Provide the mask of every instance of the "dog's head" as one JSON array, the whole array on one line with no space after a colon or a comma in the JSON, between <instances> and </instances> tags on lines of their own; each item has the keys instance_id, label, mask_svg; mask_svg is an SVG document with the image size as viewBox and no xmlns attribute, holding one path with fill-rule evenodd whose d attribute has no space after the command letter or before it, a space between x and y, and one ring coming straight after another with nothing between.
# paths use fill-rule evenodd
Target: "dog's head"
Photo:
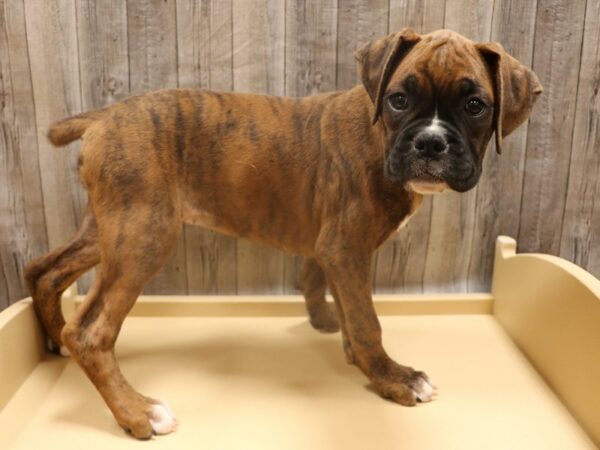
<instances>
[{"instance_id":1,"label":"dog's head","mask_svg":"<svg viewBox=\"0 0 600 450\"><path fill-rule=\"evenodd\" d=\"M387 137L384 173L387 178L417 192L426 193L440 192L448 188L461 193L474 187L480 178L483 157L490 138L495 132L496 148L500 153L502 138L510 133L527 118L536 99L543 89L536 75L505 52L501 45L496 43L478 44L450 30L442 30L421 36L408 28L388 36L365 45L355 53L362 82L374 105L373 123L381 122Z\"/></svg>"}]
</instances>

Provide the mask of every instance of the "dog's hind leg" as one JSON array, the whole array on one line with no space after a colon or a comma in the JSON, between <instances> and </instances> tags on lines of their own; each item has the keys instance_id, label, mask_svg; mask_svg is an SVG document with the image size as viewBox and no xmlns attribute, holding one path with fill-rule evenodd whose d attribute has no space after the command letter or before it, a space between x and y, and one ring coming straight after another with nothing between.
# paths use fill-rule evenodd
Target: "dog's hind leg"
<instances>
[{"instance_id":1,"label":"dog's hind leg","mask_svg":"<svg viewBox=\"0 0 600 450\"><path fill-rule=\"evenodd\" d=\"M155 434L164 434L175 430L176 422L169 408L162 402L145 397L134 390L121 373L114 352L114 346L123 322L145 285L164 263L181 230L181 223L178 210L171 202L171 197L164 195L165 188L157 186L154 199L142 197L148 192L137 192L137 196L124 204L116 201L119 197L114 195L110 204L98 204L97 216L100 254L100 262L95 282L84 303L64 328L62 338L75 360L82 368L104 399L119 424L137 438L146 439Z\"/></svg>"},{"instance_id":2,"label":"dog's hind leg","mask_svg":"<svg viewBox=\"0 0 600 450\"><path fill-rule=\"evenodd\" d=\"M354 364L355 360L345 327L343 311L340 302L339 296L333 284L329 284L332 295L334 298L334 304L327 303L325 295L328 284L325 274L318 262L313 258L307 258L304 261L300 275L300 283L306 301L306 305L309 316L309 321L316 330L323 332L334 332L342 330L343 347L348 364Z\"/></svg>"},{"instance_id":3,"label":"dog's hind leg","mask_svg":"<svg viewBox=\"0 0 600 450\"><path fill-rule=\"evenodd\" d=\"M61 308L60 299L63 291L84 273L99 262L99 253L97 245L97 232L96 223L91 208L88 206L77 234L70 243L32 261L27 266L25 270L25 280L33 300L35 309L45 329L49 339L48 343L51 350L56 351L60 350L63 355L67 354L60 337L62 329L65 324Z\"/></svg>"},{"instance_id":4,"label":"dog's hind leg","mask_svg":"<svg viewBox=\"0 0 600 450\"><path fill-rule=\"evenodd\" d=\"M331 291L334 298L336 307L338 312L338 316L340 320L340 324L342 333L342 340L345 357L348 364L354 364L356 363L346 327L346 321L343 308L341 302L340 297L334 283L330 282L329 285Z\"/></svg>"},{"instance_id":5,"label":"dog's hind leg","mask_svg":"<svg viewBox=\"0 0 600 450\"><path fill-rule=\"evenodd\" d=\"M316 330L329 333L338 331L340 328L335 305L327 303L325 295L327 286L325 275L323 271L315 259L308 258L304 260L300 275L300 283L302 291L306 301L306 306L310 323Z\"/></svg>"}]
</instances>

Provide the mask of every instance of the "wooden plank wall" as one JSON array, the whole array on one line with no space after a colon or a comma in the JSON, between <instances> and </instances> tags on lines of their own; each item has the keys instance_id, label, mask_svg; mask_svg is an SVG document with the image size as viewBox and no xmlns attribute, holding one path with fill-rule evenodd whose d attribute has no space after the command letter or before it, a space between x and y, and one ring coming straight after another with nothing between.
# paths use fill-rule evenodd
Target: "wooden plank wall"
<instances>
[{"instance_id":1,"label":"wooden plank wall","mask_svg":"<svg viewBox=\"0 0 600 450\"><path fill-rule=\"evenodd\" d=\"M351 87L357 82L353 53L359 44L409 25L422 33L444 27L454 29L474 39L499 41L516 57L534 68L546 89L530 121L506 140L502 157L489 150L484 165L484 175L477 188L463 195L449 193L427 199L404 231L384 246L375 257L373 285L377 291L477 291L489 289L494 238L500 233L517 237L521 251L540 251L560 255L600 276L600 185L600 0L130 0L0 0L0 309L26 295L21 275L26 261L66 241L78 226L86 200L75 173L78 143L61 150L52 149L45 137L48 125L56 119L113 102L133 93L165 87L196 87L298 96ZM299 259L266 247L187 226L166 267L146 289L152 293L294 293ZM82 282L84 288L90 284L89 274Z\"/></svg>"}]
</instances>

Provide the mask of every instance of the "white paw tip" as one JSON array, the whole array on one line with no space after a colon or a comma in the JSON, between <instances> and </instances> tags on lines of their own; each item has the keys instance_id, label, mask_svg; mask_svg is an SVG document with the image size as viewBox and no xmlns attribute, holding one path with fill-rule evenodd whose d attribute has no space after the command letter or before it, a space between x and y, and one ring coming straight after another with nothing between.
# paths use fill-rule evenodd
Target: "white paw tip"
<instances>
[{"instance_id":1,"label":"white paw tip","mask_svg":"<svg viewBox=\"0 0 600 450\"><path fill-rule=\"evenodd\" d=\"M419 388L415 393L418 400L422 402L428 402L434 400L438 394L438 390L432 382L421 378L421 382Z\"/></svg>"},{"instance_id":2,"label":"white paw tip","mask_svg":"<svg viewBox=\"0 0 600 450\"><path fill-rule=\"evenodd\" d=\"M47 349L51 352L53 352L56 350L56 346L52 340L52 339L48 337L46 340L46 345Z\"/></svg>"},{"instance_id":3,"label":"white paw tip","mask_svg":"<svg viewBox=\"0 0 600 450\"><path fill-rule=\"evenodd\" d=\"M170 407L165 402L158 402L160 403L153 404L151 408L150 421L154 433L158 435L171 433L176 430L178 424Z\"/></svg>"},{"instance_id":4,"label":"white paw tip","mask_svg":"<svg viewBox=\"0 0 600 450\"><path fill-rule=\"evenodd\" d=\"M52 339L48 337L46 340L46 346L49 351L55 353L58 349L58 353L62 356L67 357L71 356L70 352L67 347L63 345L59 347L56 345Z\"/></svg>"}]
</instances>

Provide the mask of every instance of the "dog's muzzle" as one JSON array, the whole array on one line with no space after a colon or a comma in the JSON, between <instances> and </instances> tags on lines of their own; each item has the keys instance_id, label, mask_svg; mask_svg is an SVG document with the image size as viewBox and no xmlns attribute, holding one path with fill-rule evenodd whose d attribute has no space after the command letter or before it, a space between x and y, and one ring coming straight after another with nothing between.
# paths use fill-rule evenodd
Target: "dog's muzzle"
<instances>
[{"instance_id":1,"label":"dog's muzzle","mask_svg":"<svg viewBox=\"0 0 600 450\"><path fill-rule=\"evenodd\" d=\"M467 150L467 145L458 132L449 125L434 117L427 124L422 122L411 127L407 127L398 137L388 156L385 169L386 177L392 181L405 184L411 189L425 193L440 192L448 188L460 192L468 191L477 183L479 176L478 163L472 152Z\"/></svg>"}]
</instances>

